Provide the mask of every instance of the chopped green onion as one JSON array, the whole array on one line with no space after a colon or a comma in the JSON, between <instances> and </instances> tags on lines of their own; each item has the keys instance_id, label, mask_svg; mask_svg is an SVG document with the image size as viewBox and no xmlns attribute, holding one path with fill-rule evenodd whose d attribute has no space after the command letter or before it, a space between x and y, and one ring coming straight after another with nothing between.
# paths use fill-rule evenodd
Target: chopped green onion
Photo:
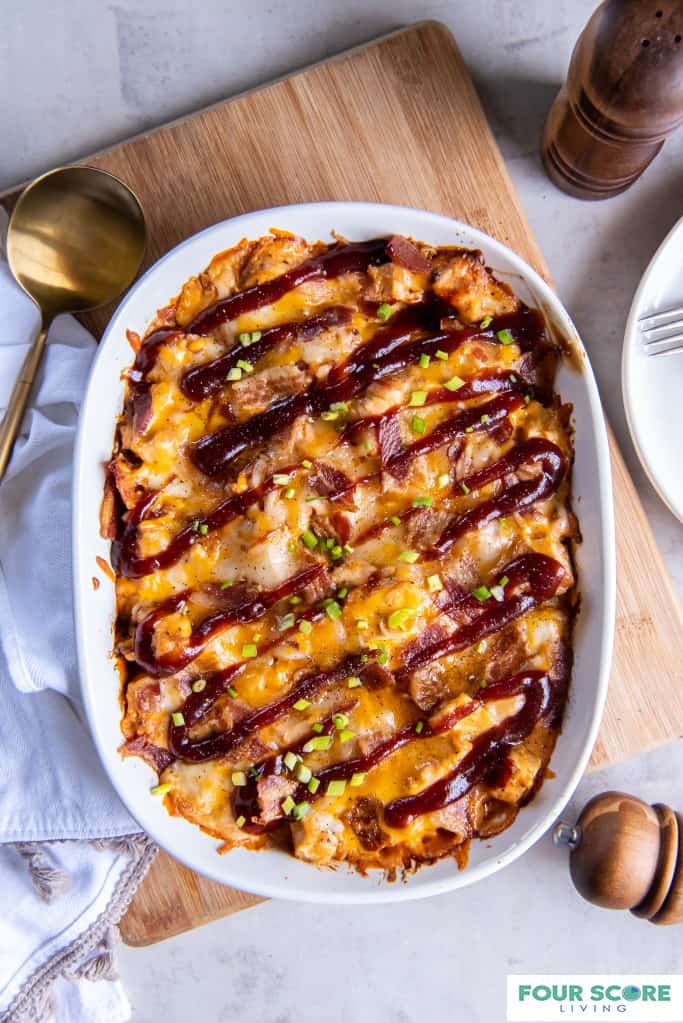
<instances>
[{"instance_id":1,"label":"chopped green onion","mask_svg":"<svg viewBox=\"0 0 683 1023\"><path fill-rule=\"evenodd\" d=\"M318 734L322 733L324 729L324 727L321 723L317 722L316 722L311 725L313 731Z\"/></svg>"},{"instance_id":2,"label":"chopped green onion","mask_svg":"<svg viewBox=\"0 0 683 1023\"><path fill-rule=\"evenodd\" d=\"M411 550L405 550L399 554L399 560L407 563L412 564L416 562L419 558L419 553L415 551Z\"/></svg>"},{"instance_id":3,"label":"chopped green onion","mask_svg":"<svg viewBox=\"0 0 683 1023\"><path fill-rule=\"evenodd\" d=\"M290 474L281 474L277 473L279 474L274 474L272 478L274 483L277 485L285 485L289 482Z\"/></svg>"},{"instance_id":4,"label":"chopped green onion","mask_svg":"<svg viewBox=\"0 0 683 1023\"><path fill-rule=\"evenodd\" d=\"M296 804L294 800L289 794L281 804L281 808L285 815L290 815Z\"/></svg>"},{"instance_id":5,"label":"chopped green onion","mask_svg":"<svg viewBox=\"0 0 683 1023\"><path fill-rule=\"evenodd\" d=\"M418 735L419 734L423 731L424 727L424 721L421 720L416 723L415 727L415 731Z\"/></svg>"},{"instance_id":6,"label":"chopped green onion","mask_svg":"<svg viewBox=\"0 0 683 1023\"><path fill-rule=\"evenodd\" d=\"M346 786L345 780L341 779L329 781L326 793L326 795L333 796L337 796L344 793Z\"/></svg>"},{"instance_id":7,"label":"chopped green onion","mask_svg":"<svg viewBox=\"0 0 683 1023\"><path fill-rule=\"evenodd\" d=\"M502 586L498 585L491 588L491 594L498 602L502 602L504 599L504 591Z\"/></svg>"},{"instance_id":8,"label":"chopped green onion","mask_svg":"<svg viewBox=\"0 0 683 1023\"><path fill-rule=\"evenodd\" d=\"M417 416L413 416L411 420L411 428L413 432L419 435L424 434L425 430L425 422L422 418Z\"/></svg>"},{"instance_id":9,"label":"chopped green onion","mask_svg":"<svg viewBox=\"0 0 683 1023\"><path fill-rule=\"evenodd\" d=\"M246 817L243 815L239 815L241 816L238 816L235 822L236 826L241 829L244 825L246 822Z\"/></svg>"},{"instance_id":10,"label":"chopped green onion","mask_svg":"<svg viewBox=\"0 0 683 1023\"><path fill-rule=\"evenodd\" d=\"M456 391L460 389L465 385L465 381L457 375L451 378L444 383L445 388L451 391Z\"/></svg>"},{"instance_id":11,"label":"chopped green onion","mask_svg":"<svg viewBox=\"0 0 683 1023\"><path fill-rule=\"evenodd\" d=\"M393 612L389 615L387 620L390 628L404 630L409 620L415 613L413 609L401 608Z\"/></svg>"},{"instance_id":12,"label":"chopped green onion","mask_svg":"<svg viewBox=\"0 0 683 1023\"><path fill-rule=\"evenodd\" d=\"M492 321L492 317L489 315L484 317L480 323L480 329L485 329L490 325Z\"/></svg>"},{"instance_id":13,"label":"chopped green onion","mask_svg":"<svg viewBox=\"0 0 683 1023\"><path fill-rule=\"evenodd\" d=\"M391 516L390 520L393 525L398 527L401 523L401 519L397 516Z\"/></svg>"},{"instance_id":14,"label":"chopped green onion","mask_svg":"<svg viewBox=\"0 0 683 1023\"><path fill-rule=\"evenodd\" d=\"M342 557L343 553L342 547L338 545L334 545L330 550L330 554L333 560L338 560Z\"/></svg>"},{"instance_id":15,"label":"chopped green onion","mask_svg":"<svg viewBox=\"0 0 683 1023\"><path fill-rule=\"evenodd\" d=\"M298 604L302 603L302 598L299 596L295 595L289 598L289 603L293 606L300 605Z\"/></svg>"},{"instance_id":16,"label":"chopped green onion","mask_svg":"<svg viewBox=\"0 0 683 1023\"><path fill-rule=\"evenodd\" d=\"M294 625L295 619L294 614L290 612L283 616L278 625L278 631L284 631L290 628Z\"/></svg>"},{"instance_id":17,"label":"chopped green onion","mask_svg":"<svg viewBox=\"0 0 683 1023\"><path fill-rule=\"evenodd\" d=\"M348 724L348 716L341 712L339 712L332 715L332 721L336 729L340 731L345 728Z\"/></svg>"},{"instance_id":18,"label":"chopped green onion","mask_svg":"<svg viewBox=\"0 0 683 1023\"><path fill-rule=\"evenodd\" d=\"M476 647L476 652L480 654L484 653L487 647L487 644L485 640L481 640Z\"/></svg>"},{"instance_id":19,"label":"chopped green onion","mask_svg":"<svg viewBox=\"0 0 683 1023\"><path fill-rule=\"evenodd\" d=\"M429 592L440 592L443 588L443 584L441 578L437 573L428 577L427 581L428 585Z\"/></svg>"},{"instance_id":20,"label":"chopped green onion","mask_svg":"<svg viewBox=\"0 0 683 1023\"><path fill-rule=\"evenodd\" d=\"M284 495L285 499L291 500L295 495L295 488L291 486L284 489Z\"/></svg>"},{"instance_id":21,"label":"chopped green onion","mask_svg":"<svg viewBox=\"0 0 683 1023\"><path fill-rule=\"evenodd\" d=\"M326 613L331 620L335 620L339 618L342 612L340 606L336 601L332 601L325 609Z\"/></svg>"},{"instance_id":22,"label":"chopped green onion","mask_svg":"<svg viewBox=\"0 0 683 1023\"><path fill-rule=\"evenodd\" d=\"M232 582L230 581L225 581L221 583L220 588L222 590L226 590L232 586Z\"/></svg>"},{"instance_id":23,"label":"chopped green onion","mask_svg":"<svg viewBox=\"0 0 683 1023\"><path fill-rule=\"evenodd\" d=\"M361 679L357 676L350 676L347 681L347 688L352 689L360 687L362 684Z\"/></svg>"},{"instance_id":24,"label":"chopped green onion","mask_svg":"<svg viewBox=\"0 0 683 1023\"><path fill-rule=\"evenodd\" d=\"M356 627L358 631L365 631L369 628L369 624L367 620L363 619L359 619L356 623Z\"/></svg>"},{"instance_id":25,"label":"chopped green onion","mask_svg":"<svg viewBox=\"0 0 683 1023\"><path fill-rule=\"evenodd\" d=\"M292 815L296 821L300 821L306 816L310 809L310 804L304 800L303 802L296 804L292 811Z\"/></svg>"},{"instance_id":26,"label":"chopped green onion","mask_svg":"<svg viewBox=\"0 0 683 1023\"><path fill-rule=\"evenodd\" d=\"M427 397L427 392L423 390L416 390L411 393L410 399L408 403L408 407L419 407L425 405Z\"/></svg>"},{"instance_id":27,"label":"chopped green onion","mask_svg":"<svg viewBox=\"0 0 683 1023\"><path fill-rule=\"evenodd\" d=\"M484 424L488 423L490 421L490 417L486 414L484 414L480 417L480 421L483 425Z\"/></svg>"},{"instance_id":28,"label":"chopped green onion","mask_svg":"<svg viewBox=\"0 0 683 1023\"><path fill-rule=\"evenodd\" d=\"M509 577L505 574L499 581L499 585L503 587L505 587L509 582Z\"/></svg>"},{"instance_id":29,"label":"chopped green onion","mask_svg":"<svg viewBox=\"0 0 683 1023\"><path fill-rule=\"evenodd\" d=\"M514 374L510 374L509 377L509 381L512 383L516 383L517 379L517 378Z\"/></svg>"},{"instance_id":30,"label":"chopped green onion","mask_svg":"<svg viewBox=\"0 0 683 1023\"><path fill-rule=\"evenodd\" d=\"M299 631L304 635L310 635L312 628L312 623L304 618L299 624Z\"/></svg>"},{"instance_id":31,"label":"chopped green onion","mask_svg":"<svg viewBox=\"0 0 683 1023\"><path fill-rule=\"evenodd\" d=\"M243 332L239 334L239 342L244 346L248 346L251 342L251 336L249 332Z\"/></svg>"},{"instance_id":32,"label":"chopped green onion","mask_svg":"<svg viewBox=\"0 0 683 1023\"><path fill-rule=\"evenodd\" d=\"M200 693L205 689L207 684L206 679L201 678L194 681L192 685L192 691L196 693Z\"/></svg>"},{"instance_id":33,"label":"chopped green onion","mask_svg":"<svg viewBox=\"0 0 683 1023\"><path fill-rule=\"evenodd\" d=\"M169 792L172 787L171 783L162 783L155 786L150 789L150 794L153 796L163 796Z\"/></svg>"},{"instance_id":34,"label":"chopped green onion","mask_svg":"<svg viewBox=\"0 0 683 1023\"><path fill-rule=\"evenodd\" d=\"M325 546L327 549L331 549L334 547L335 543L334 538L327 538L325 541Z\"/></svg>"},{"instance_id":35,"label":"chopped green onion","mask_svg":"<svg viewBox=\"0 0 683 1023\"><path fill-rule=\"evenodd\" d=\"M236 689L234 687L230 686L229 686L226 691L231 698L236 698L238 694Z\"/></svg>"},{"instance_id":36,"label":"chopped green onion","mask_svg":"<svg viewBox=\"0 0 683 1023\"><path fill-rule=\"evenodd\" d=\"M307 788L311 794L315 794L320 786L320 782L318 778L312 777L308 783Z\"/></svg>"},{"instance_id":37,"label":"chopped green onion","mask_svg":"<svg viewBox=\"0 0 683 1023\"><path fill-rule=\"evenodd\" d=\"M470 434L474 432L474 428L473 426L469 426L465 428L465 433Z\"/></svg>"},{"instance_id":38,"label":"chopped green onion","mask_svg":"<svg viewBox=\"0 0 683 1023\"><path fill-rule=\"evenodd\" d=\"M347 543L343 544L343 549L345 553L349 554L353 553L354 548L352 546Z\"/></svg>"},{"instance_id":39,"label":"chopped green onion","mask_svg":"<svg viewBox=\"0 0 683 1023\"><path fill-rule=\"evenodd\" d=\"M385 665L388 661L388 651L386 645L382 643L377 643L377 650L378 651L377 658L377 663L381 665Z\"/></svg>"},{"instance_id":40,"label":"chopped green onion","mask_svg":"<svg viewBox=\"0 0 683 1023\"><path fill-rule=\"evenodd\" d=\"M339 413L334 411L326 411L321 414L321 419L325 421L333 421L339 418Z\"/></svg>"},{"instance_id":41,"label":"chopped green onion","mask_svg":"<svg viewBox=\"0 0 683 1023\"><path fill-rule=\"evenodd\" d=\"M348 587L344 586L339 589L337 594L340 599L344 599L348 594Z\"/></svg>"},{"instance_id":42,"label":"chopped green onion","mask_svg":"<svg viewBox=\"0 0 683 1023\"><path fill-rule=\"evenodd\" d=\"M299 763L295 770L295 775L298 781L306 785L312 778L312 773L309 767L302 763Z\"/></svg>"},{"instance_id":43,"label":"chopped green onion","mask_svg":"<svg viewBox=\"0 0 683 1023\"><path fill-rule=\"evenodd\" d=\"M488 599L491 595L491 591L485 585L481 585L472 591L472 595L477 599L482 602Z\"/></svg>"},{"instance_id":44,"label":"chopped green onion","mask_svg":"<svg viewBox=\"0 0 683 1023\"><path fill-rule=\"evenodd\" d=\"M302 748L304 753L310 753L316 751L321 751L328 750L332 744L332 737L328 735L317 735L306 742Z\"/></svg>"},{"instance_id":45,"label":"chopped green onion","mask_svg":"<svg viewBox=\"0 0 683 1023\"><path fill-rule=\"evenodd\" d=\"M318 545L318 538L312 530L306 529L301 535L300 540L309 550L313 550Z\"/></svg>"},{"instance_id":46,"label":"chopped green onion","mask_svg":"<svg viewBox=\"0 0 683 1023\"><path fill-rule=\"evenodd\" d=\"M256 644L250 643L242 645L242 658L254 658L258 656L258 650Z\"/></svg>"},{"instance_id":47,"label":"chopped green onion","mask_svg":"<svg viewBox=\"0 0 683 1023\"><path fill-rule=\"evenodd\" d=\"M357 787L363 784L366 776L366 772L357 772L352 775L349 784L353 787Z\"/></svg>"},{"instance_id":48,"label":"chopped green onion","mask_svg":"<svg viewBox=\"0 0 683 1023\"><path fill-rule=\"evenodd\" d=\"M310 469L312 466L312 462L308 459L303 459L301 464L303 468Z\"/></svg>"},{"instance_id":49,"label":"chopped green onion","mask_svg":"<svg viewBox=\"0 0 683 1023\"><path fill-rule=\"evenodd\" d=\"M242 376L242 370L237 367L232 367L229 371L226 377L226 382L233 382L241 380Z\"/></svg>"},{"instance_id":50,"label":"chopped green onion","mask_svg":"<svg viewBox=\"0 0 683 1023\"><path fill-rule=\"evenodd\" d=\"M450 481L450 476L446 473L439 475L437 479L437 484L440 489L442 489L448 486Z\"/></svg>"},{"instance_id":51,"label":"chopped green onion","mask_svg":"<svg viewBox=\"0 0 683 1023\"><path fill-rule=\"evenodd\" d=\"M252 373L254 368L253 364L245 360L241 359L237 361L237 366L246 373Z\"/></svg>"},{"instance_id":52,"label":"chopped green onion","mask_svg":"<svg viewBox=\"0 0 683 1023\"><path fill-rule=\"evenodd\" d=\"M529 404L531 400L531 396L528 394L524 396L524 401L527 406Z\"/></svg>"},{"instance_id":53,"label":"chopped green onion","mask_svg":"<svg viewBox=\"0 0 683 1023\"><path fill-rule=\"evenodd\" d=\"M293 704L293 708L298 711L303 711L307 709L311 706L311 702L304 698L300 698Z\"/></svg>"},{"instance_id":54,"label":"chopped green onion","mask_svg":"<svg viewBox=\"0 0 683 1023\"><path fill-rule=\"evenodd\" d=\"M283 761L285 765L289 770L293 770L299 762L299 757L291 750L286 752L283 758Z\"/></svg>"},{"instance_id":55,"label":"chopped green onion","mask_svg":"<svg viewBox=\"0 0 683 1023\"><path fill-rule=\"evenodd\" d=\"M446 361L448 358L448 353L447 353L442 350L437 350L435 353L435 358L440 359L438 360Z\"/></svg>"},{"instance_id":56,"label":"chopped green onion","mask_svg":"<svg viewBox=\"0 0 683 1023\"><path fill-rule=\"evenodd\" d=\"M465 494L466 495L470 493L470 489L464 481L460 483L460 487L464 495Z\"/></svg>"},{"instance_id":57,"label":"chopped green onion","mask_svg":"<svg viewBox=\"0 0 683 1023\"><path fill-rule=\"evenodd\" d=\"M334 402L330 404L330 410L334 412L345 413L349 411L349 407L348 403L341 401L343 402Z\"/></svg>"},{"instance_id":58,"label":"chopped green onion","mask_svg":"<svg viewBox=\"0 0 683 1023\"><path fill-rule=\"evenodd\" d=\"M421 496L414 499L412 503L412 508L429 508L433 503L432 497L428 496Z\"/></svg>"},{"instance_id":59,"label":"chopped green onion","mask_svg":"<svg viewBox=\"0 0 683 1023\"><path fill-rule=\"evenodd\" d=\"M350 730L342 730L339 737L341 742L345 743L349 741L355 737L356 733Z\"/></svg>"},{"instance_id":60,"label":"chopped green onion","mask_svg":"<svg viewBox=\"0 0 683 1023\"><path fill-rule=\"evenodd\" d=\"M372 445L369 440L365 440L364 443L364 448L366 452L370 453L373 449Z\"/></svg>"},{"instance_id":61,"label":"chopped green onion","mask_svg":"<svg viewBox=\"0 0 683 1023\"><path fill-rule=\"evenodd\" d=\"M387 303L382 303L377 310L377 316L380 321L384 322L390 318L393 312L393 309L391 305Z\"/></svg>"},{"instance_id":62,"label":"chopped green onion","mask_svg":"<svg viewBox=\"0 0 683 1023\"><path fill-rule=\"evenodd\" d=\"M420 368L425 369L429 367L431 361L430 356L424 353L420 356L419 363Z\"/></svg>"},{"instance_id":63,"label":"chopped green onion","mask_svg":"<svg viewBox=\"0 0 683 1023\"><path fill-rule=\"evenodd\" d=\"M239 787L247 785L247 779L246 774L242 771L234 771L231 775L231 779L232 783L235 787Z\"/></svg>"},{"instance_id":64,"label":"chopped green onion","mask_svg":"<svg viewBox=\"0 0 683 1023\"><path fill-rule=\"evenodd\" d=\"M496 336L502 345L507 345L512 344L514 340L513 336L510 330L507 328L496 332Z\"/></svg>"},{"instance_id":65,"label":"chopped green onion","mask_svg":"<svg viewBox=\"0 0 683 1023\"><path fill-rule=\"evenodd\" d=\"M199 524L199 519L195 519L192 523L192 530L196 532L198 531L200 523Z\"/></svg>"},{"instance_id":66,"label":"chopped green onion","mask_svg":"<svg viewBox=\"0 0 683 1023\"><path fill-rule=\"evenodd\" d=\"M260 330L256 330L251 332L251 342L254 343L260 340L262 336L262 332Z\"/></svg>"},{"instance_id":67,"label":"chopped green onion","mask_svg":"<svg viewBox=\"0 0 683 1023\"><path fill-rule=\"evenodd\" d=\"M209 524L203 523L198 526L198 531L200 535L204 536L208 534L208 525Z\"/></svg>"},{"instance_id":68,"label":"chopped green onion","mask_svg":"<svg viewBox=\"0 0 683 1023\"><path fill-rule=\"evenodd\" d=\"M185 723L184 717L182 712L173 712L171 716L172 718L173 725L177 727L182 727Z\"/></svg>"}]
</instances>

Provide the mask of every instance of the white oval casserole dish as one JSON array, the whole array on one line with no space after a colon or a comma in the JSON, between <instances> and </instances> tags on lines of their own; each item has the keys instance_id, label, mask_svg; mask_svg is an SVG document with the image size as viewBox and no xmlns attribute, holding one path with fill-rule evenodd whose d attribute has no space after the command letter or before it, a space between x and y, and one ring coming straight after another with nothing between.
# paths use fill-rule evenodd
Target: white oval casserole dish
<instances>
[{"instance_id":1,"label":"white oval casserole dish","mask_svg":"<svg viewBox=\"0 0 683 1023\"><path fill-rule=\"evenodd\" d=\"M75 620L82 691L93 737L110 779L131 813L161 847L193 869L217 881L264 896L332 903L399 902L449 891L483 878L516 859L546 831L572 794L586 766L597 733L606 694L612 649L615 606L615 551L610 464L606 429L596 384L586 354L568 314L545 282L521 259L497 241L463 223L425 211L379 204L330 202L276 208L248 214L214 225L181 243L149 269L128 294L112 318L100 344L82 408L75 454L73 535ZM104 468L111 455L115 425L123 402L122 372L133 360L125 329L144 333L155 312L177 293L186 279L206 266L214 254L237 243L241 237L257 238L275 226L314 240L330 241L332 229L353 241L398 233L434 244L480 248L498 276L508 279L519 297L544 312L555 333L567 339L575 353L560 366L555 390L574 406L575 460L572 497L583 539L576 552L581 603L574 639L574 672L563 726L551 763L554 774L508 829L492 841L471 843L469 867L460 872L453 859L444 859L407 877L404 883L387 881L376 871L365 877L345 868L324 871L280 851L235 851L219 856L216 841L185 820L169 816L160 801L149 796L155 777L150 768L137 758L121 759L119 679L112 653L115 602L113 587L106 578L95 592L91 580L97 569L96 556L109 560L109 543L99 535L99 512L104 482Z\"/></svg>"}]
</instances>

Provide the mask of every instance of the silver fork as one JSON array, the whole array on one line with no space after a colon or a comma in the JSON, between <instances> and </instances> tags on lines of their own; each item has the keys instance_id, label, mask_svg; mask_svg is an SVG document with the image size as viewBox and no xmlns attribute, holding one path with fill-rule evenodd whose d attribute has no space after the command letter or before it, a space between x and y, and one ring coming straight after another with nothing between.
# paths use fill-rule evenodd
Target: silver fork
<instances>
[{"instance_id":1,"label":"silver fork","mask_svg":"<svg viewBox=\"0 0 683 1023\"><path fill-rule=\"evenodd\" d=\"M683 352L683 306L639 317L638 323L641 331L643 349L647 355L671 355Z\"/></svg>"}]
</instances>

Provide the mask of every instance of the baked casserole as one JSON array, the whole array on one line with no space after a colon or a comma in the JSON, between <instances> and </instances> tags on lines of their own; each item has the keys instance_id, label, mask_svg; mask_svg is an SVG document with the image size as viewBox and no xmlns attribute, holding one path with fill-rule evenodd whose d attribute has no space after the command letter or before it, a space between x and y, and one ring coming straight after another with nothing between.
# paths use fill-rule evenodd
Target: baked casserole
<instances>
[{"instance_id":1,"label":"baked casserole","mask_svg":"<svg viewBox=\"0 0 683 1023\"><path fill-rule=\"evenodd\" d=\"M128 332L134 354L102 504L102 528L111 541L117 603L115 651L122 668L123 754L143 757L160 775L152 795L221 841L220 851L277 845L316 865L382 868L390 875L448 855L464 866L470 841L503 831L542 784L560 727L570 679L572 621L577 599L571 549L579 530L570 506L571 410L553 391L559 351L540 313L521 302L475 250L429 246L400 236L358 242L313 243L281 231L219 252L154 319L144 337Z\"/></svg>"}]
</instances>

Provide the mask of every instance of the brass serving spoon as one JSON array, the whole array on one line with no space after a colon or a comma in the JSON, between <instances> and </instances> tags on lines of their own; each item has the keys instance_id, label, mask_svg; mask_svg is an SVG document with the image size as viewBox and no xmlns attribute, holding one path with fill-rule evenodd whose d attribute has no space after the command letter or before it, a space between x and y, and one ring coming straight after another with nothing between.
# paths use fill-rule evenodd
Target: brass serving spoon
<instances>
[{"instance_id":1,"label":"brass serving spoon","mask_svg":"<svg viewBox=\"0 0 683 1023\"><path fill-rule=\"evenodd\" d=\"M133 280L142 262L146 232L143 211L137 198L125 184L111 174L89 167L68 167L55 170L37 179L23 192L12 213L8 229L7 248L10 269L18 283L39 308L41 315L40 329L27 355L12 393L0 430L0 481L4 475L19 428L31 388L42 357L50 325L57 314L81 312L107 303L123 292Z\"/></svg>"}]
</instances>

